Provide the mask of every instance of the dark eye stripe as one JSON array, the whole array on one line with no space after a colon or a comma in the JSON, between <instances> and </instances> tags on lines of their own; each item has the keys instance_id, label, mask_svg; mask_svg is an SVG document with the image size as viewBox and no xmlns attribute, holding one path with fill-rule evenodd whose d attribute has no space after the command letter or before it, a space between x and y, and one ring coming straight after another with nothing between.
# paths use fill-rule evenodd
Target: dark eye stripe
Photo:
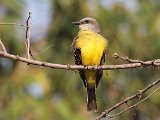
<instances>
[{"instance_id":1,"label":"dark eye stripe","mask_svg":"<svg viewBox=\"0 0 160 120\"><path fill-rule=\"evenodd\" d=\"M86 22L81 22L81 24L84 24Z\"/></svg>"},{"instance_id":2,"label":"dark eye stripe","mask_svg":"<svg viewBox=\"0 0 160 120\"><path fill-rule=\"evenodd\" d=\"M89 20L84 20L80 22L82 23L80 24L84 24L91 23L93 22Z\"/></svg>"}]
</instances>

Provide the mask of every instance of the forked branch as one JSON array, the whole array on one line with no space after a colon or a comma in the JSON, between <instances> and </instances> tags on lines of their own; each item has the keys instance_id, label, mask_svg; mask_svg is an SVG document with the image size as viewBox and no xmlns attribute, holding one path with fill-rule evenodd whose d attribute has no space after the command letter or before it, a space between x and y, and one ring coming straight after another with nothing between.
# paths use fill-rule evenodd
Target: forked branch
<instances>
[{"instance_id":1,"label":"forked branch","mask_svg":"<svg viewBox=\"0 0 160 120\"><path fill-rule=\"evenodd\" d=\"M112 111L124 104L125 104L134 99L137 98L141 97L144 93L150 89L155 86L159 83L160 83L160 79L156 81L151 84L148 85L148 86L141 90L137 90L139 91L135 94L129 97L128 97L124 100L116 104L110 108L101 113L97 118L97 120L99 120L106 117L107 115L109 120L111 118L112 118L123 113L129 109L130 109L138 105L142 102L146 100L147 99L157 91L159 90L159 88L155 90L155 91L145 98L140 101L134 105L130 106L124 110L119 113L116 114L111 116L109 115L108 114Z\"/></svg>"}]
</instances>

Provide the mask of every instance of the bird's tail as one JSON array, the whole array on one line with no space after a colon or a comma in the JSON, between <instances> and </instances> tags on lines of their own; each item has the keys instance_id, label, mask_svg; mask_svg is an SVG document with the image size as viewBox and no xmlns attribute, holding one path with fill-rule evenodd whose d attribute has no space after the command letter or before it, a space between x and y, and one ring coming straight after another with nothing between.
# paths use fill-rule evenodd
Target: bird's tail
<instances>
[{"instance_id":1,"label":"bird's tail","mask_svg":"<svg viewBox=\"0 0 160 120\"><path fill-rule=\"evenodd\" d=\"M87 91L88 95L87 102L87 107L88 111L95 111L96 113L97 109L96 97L95 90L95 85L94 87L92 86L93 87L87 86Z\"/></svg>"}]
</instances>

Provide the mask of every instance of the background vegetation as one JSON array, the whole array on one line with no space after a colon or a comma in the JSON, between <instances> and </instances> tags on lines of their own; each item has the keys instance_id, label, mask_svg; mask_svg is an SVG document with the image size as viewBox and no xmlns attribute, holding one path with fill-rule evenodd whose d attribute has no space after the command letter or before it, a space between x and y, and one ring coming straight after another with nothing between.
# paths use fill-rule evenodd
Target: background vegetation
<instances>
[{"instance_id":1,"label":"background vegetation","mask_svg":"<svg viewBox=\"0 0 160 120\"><path fill-rule=\"evenodd\" d=\"M105 109L110 107L138 90L143 88L148 84L160 77L159 74L159 69L148 68L138 69L132 69L116 71L108 71L108 76L105 70L103 77L97 90L98 109L98 113L90 113L86 111L86 91L78 74L71 71L44 68L28 65L7 59L0 58L0 120L21 120L23 119L30 120L84 120L93 119ZM149 60L159 58L160 42L160 0L133 0L135 5L124 0L116 0L113 2L105 0L94 1L88 0L41 0L38 2L47 2L50 6L50 20L47 31L47 35L37 39L32 36L32 45L31 43L33 53L44 52L40 54L34 54L36 60L47 61L47 62L67 64L74 64L73 57L71 50L71 44L79 29L71 25L71 22L78 20L86 16L90 16L96 18L100 24L102 33L109 41L109 45L106 64L120 64L124 62L112 59L112 54L116 52L121 55L127 56L133 59ZM25 40L25 29L17 25L14 26L0 25L0 37L5 45L9 53L16 54L26 57ZM13 22L21 24L20 19L25 23L22 18L24 18L24 10L32 12L32 9L27 10L26 2L21 0L0 0L0 23L9 22ZM133 119L138 120L156 120L160 119L160 92L159 92L136 108L136 114ZM133 110L131 110L126 113L118 117L117 119L132 119ZM44 16L40 16L44 9L39 7L39 12L36 19L33 19L33 25L42 20ZM40 24L38 28L34 31L39 31L43 29ZM123 107L116 110L115 112L121 111ZM34 9L38 8L38 5L34 7ZM135 99L133 103L138 102ZM50 47L46 49L49 45Z\"/></svg>"}]
</instances>

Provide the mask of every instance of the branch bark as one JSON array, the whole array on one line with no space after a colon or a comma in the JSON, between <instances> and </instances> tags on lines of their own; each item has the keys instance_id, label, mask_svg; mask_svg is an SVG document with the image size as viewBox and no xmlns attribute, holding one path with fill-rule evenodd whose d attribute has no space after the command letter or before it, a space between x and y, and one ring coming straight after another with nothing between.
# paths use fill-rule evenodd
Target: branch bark
<instances>
[{"instance_id":1,"label":"branch bark","mask_svg":"<svg viewBox=\"0 0 160 120\"><path fill-rule=\"evenodd\" d=\"M4 53L8 53L7 52L4 45L3 44L0 38L0 45L1 45L4 52Z\"/></svg>"},{"instance_id":2,"label":"branch bark","mask_svg":"<svg viewBox=\"0 0 160 120\"><path fill-rule=\"evenodd\" d=\"M159 83L160 83L160 79L156 81L151 84L148 85L148 86L141 90L137 90L139 91L135 94L129 97L128 97L124 100L116 104L110 108L111 109L106 110L100 114L97 118L97 120L99 120L106 117L110 112L124 104L125 104L134 99L137 98L141 97L143 94L151 88ZM129 106L126 110L125 108L124 112L129 109L133 107L132 106L130 108ZM114 114L113 116L109 116L109 118L111 118L115 116ZM139 101L138 103L134 105L134 106L139 104ZM119 113L124 113L123 112L123 110L122 112ZM146 99L141 100L143 101ZM118 114L116 116L120 114L118 113ZM148 97L147 98L148 100Z\"/></svg>"},{"instance_id":3,"label":"branch bark","mask_svg":"<svg viewBox=\"0 0 160 120\"><path fill-rule=\"evenodd\" d=\"M57 64L45 62L34 60L29 59L15 55L3 52L4 51L0 51L0 57L13 59L14 60L22 62L29 64L40 66L53 68L58 69L76 70L84 69L97 70L99 69L104 70L113 70L122 69L137 68L148 67L148 66L149 65L149 67L159 67L160 66L160 62L153 62L150 64L148 64L146 66L144 64L140 63L131 63L127 64L115 65L105 65L95 66L91 66L75 65L69 65ZM155 60L158 61L159 61L159 59ZM148 61L145 62L148 63Z\"/></svg>"},{"instance_id":4,"label":"branch bark","mask_svg":"<svg viewBox=\"0 0 160 120\"><path fill-rule=\"evenodd\" d=\"M129 107L125 109L124 110L114 115L109 115L109 119L114 118L112 117L120 116L118 115L122 114L132 108L137 106L148 99L149 98L159 90L160 90L160 87L159 87L150 94L146 97L135 104L131 106L127 106Z\"/></svg>"},{"instance_id":5,"label":"branch bark","mask_svg":"<svg viewBox=\"0 0 160 120\"><path fill-rule=\"evenodd\" d=\"M29 15L26 22L26 35L27 45L26 43L27 53L28 59L30 59L30 54L32 57L32 54L30 48L30 41L31 33L32 21L31 14L33 13L29 12Z\"/></svg>"}]
</instances>

